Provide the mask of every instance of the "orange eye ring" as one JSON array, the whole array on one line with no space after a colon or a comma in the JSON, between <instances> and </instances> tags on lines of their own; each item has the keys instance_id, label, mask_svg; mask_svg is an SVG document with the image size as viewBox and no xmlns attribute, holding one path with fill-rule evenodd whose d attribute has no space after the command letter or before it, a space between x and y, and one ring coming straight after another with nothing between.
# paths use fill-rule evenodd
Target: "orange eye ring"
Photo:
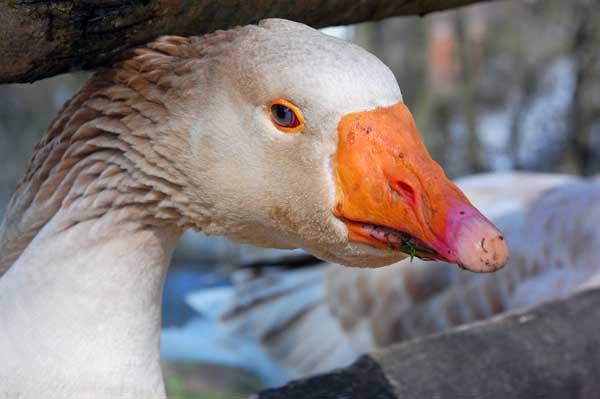
<instances>
[{"instance_id":1,"label":"orange eye ring","mask_svg":"<svg viewBox=\"0 0 600 399\"><path fill-rule=\"evenodd\" d=\"M296 133L301 132L304 128L304 118L302 113L296 105L284 99L278 99L273 101L269 105L269 111L272 122L281 131L289 133Z\"/></svg>"}]
</instances>

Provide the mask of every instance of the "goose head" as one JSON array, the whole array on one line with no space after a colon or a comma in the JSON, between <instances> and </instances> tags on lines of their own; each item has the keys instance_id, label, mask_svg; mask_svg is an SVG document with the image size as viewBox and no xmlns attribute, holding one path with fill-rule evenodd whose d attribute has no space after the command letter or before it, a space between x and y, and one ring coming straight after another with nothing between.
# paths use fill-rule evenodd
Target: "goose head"
<instances>
[{"instance_id":1,"label":"goose head","mask_svg":"<svg viewBox=\"0 0 600 399\"><path fill-rule=\"evenodd\" d=\"M217 45L209 65L201 65L180 93L183 110L175 121L189 130L182 167L190 178L189 194L198 200L201 215L192 223L207 234L223 235L239 242L274 248L303 248L323 259L351 266L378 266L393 263L408 255L449 261L475 271L494 271L506 263L508 251L500 231L477 210L431 158L422 142L410 112L403 102L401 92L393 74L380 60L361 48L298 23L271 19L239 31Z\"/></svg>"},{"instance_id":2,"label":"goose head","mask_svg":"<svg viewBox=\"0 0 600 399\"><path fill-rule=\"evenodd\" d=\"M202 84L190 84L182 98L186 103L177 123L188 125L189 133L184 168L192 180L189 190L193 198L201 199L202 217L195 220L196 227L208 234L223 235L239 242L274 248L303 248L321 258L350 266L379 266L396 262L407 255L445 260L475 271L494 271L506 263L508 251L501 232L476 209L431 158L422 142L410 112L403 102L401 92L393 74L379 59L361 48L298 23L271 18L231 36L212 60L210 68L199 68L195 79Z\"/></svg>"}]
</instances>

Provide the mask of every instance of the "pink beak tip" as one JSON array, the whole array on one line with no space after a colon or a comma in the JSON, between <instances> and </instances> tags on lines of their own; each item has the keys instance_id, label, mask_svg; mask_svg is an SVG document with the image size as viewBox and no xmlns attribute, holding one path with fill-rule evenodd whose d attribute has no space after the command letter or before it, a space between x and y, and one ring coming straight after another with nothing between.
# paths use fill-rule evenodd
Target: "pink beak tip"
<instances>
[{"instance_id":1,"label":"pink beak tip","mask_svg":"<svg viewBox=\"0 0 600 399\"><path fill-rule=\"evenodd\" d=\"M457 232L455 257L459 266L474 272L493 272L499 270L507 264L509 255L509 251L507 243L502 233L490 222L484 216L474 217L464 220Z\"/></svg>"}]
</instances>

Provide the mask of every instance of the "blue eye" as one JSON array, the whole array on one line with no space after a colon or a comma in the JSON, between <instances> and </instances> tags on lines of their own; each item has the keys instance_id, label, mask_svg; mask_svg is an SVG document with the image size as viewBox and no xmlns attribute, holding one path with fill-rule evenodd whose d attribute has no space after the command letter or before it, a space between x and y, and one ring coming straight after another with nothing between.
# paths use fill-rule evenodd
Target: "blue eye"
<instances>
[{"instance_id":1,"label":"blue eye","mask_svg":"<svg viewBox=\"0 0 600 399\"><path fill-rule=\"evenodd\" d=\"M284 132L295 133L300 132L304 126L304 118L299 108L295 105L287 100L279 99L270 103L270 110L271 118L276 127Z\"/></svg>"},{"instance_id":2,"label":"blue eye","mask_svg":"<svg viewBox=\"0 0 600 399\"><path fill-rule=\"evenodd\" d=\"M272 116L274 121L279 125L283 127L294 127L294 124L297 120L293 111L289 108L283 105L279 104L274 104L271 109Z\"/></svg>"}]
</instances>

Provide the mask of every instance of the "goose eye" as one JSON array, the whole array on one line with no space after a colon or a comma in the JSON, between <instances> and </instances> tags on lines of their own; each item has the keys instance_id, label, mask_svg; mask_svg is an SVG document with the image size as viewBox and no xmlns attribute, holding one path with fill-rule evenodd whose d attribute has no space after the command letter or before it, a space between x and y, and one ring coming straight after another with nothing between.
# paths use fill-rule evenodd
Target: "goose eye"
<instances>
[{"instance_id":1,"label":"goose eye","mask_svg":"<svg viewBox=\"0 0 600 399\"><path fill-rule=\"evenodd\" d=\"M285 132L300 132L304 126L304 119L302 114L298 107L286 100L280 100L282 99L271 102L270 107L271 119L277 128Z\"/></svg>"},{"instance_id":2,"label":"goose eye","mask_svg":"<svg viewBox=\"0 0 600 399\"><path fill-rule=\"evenodd\" d=\"M273 118L280 126L289 127L293 126L297 121L295 115L291 109L279 104L272 105L272 114Z\"/></svg>"}]
</instances>

